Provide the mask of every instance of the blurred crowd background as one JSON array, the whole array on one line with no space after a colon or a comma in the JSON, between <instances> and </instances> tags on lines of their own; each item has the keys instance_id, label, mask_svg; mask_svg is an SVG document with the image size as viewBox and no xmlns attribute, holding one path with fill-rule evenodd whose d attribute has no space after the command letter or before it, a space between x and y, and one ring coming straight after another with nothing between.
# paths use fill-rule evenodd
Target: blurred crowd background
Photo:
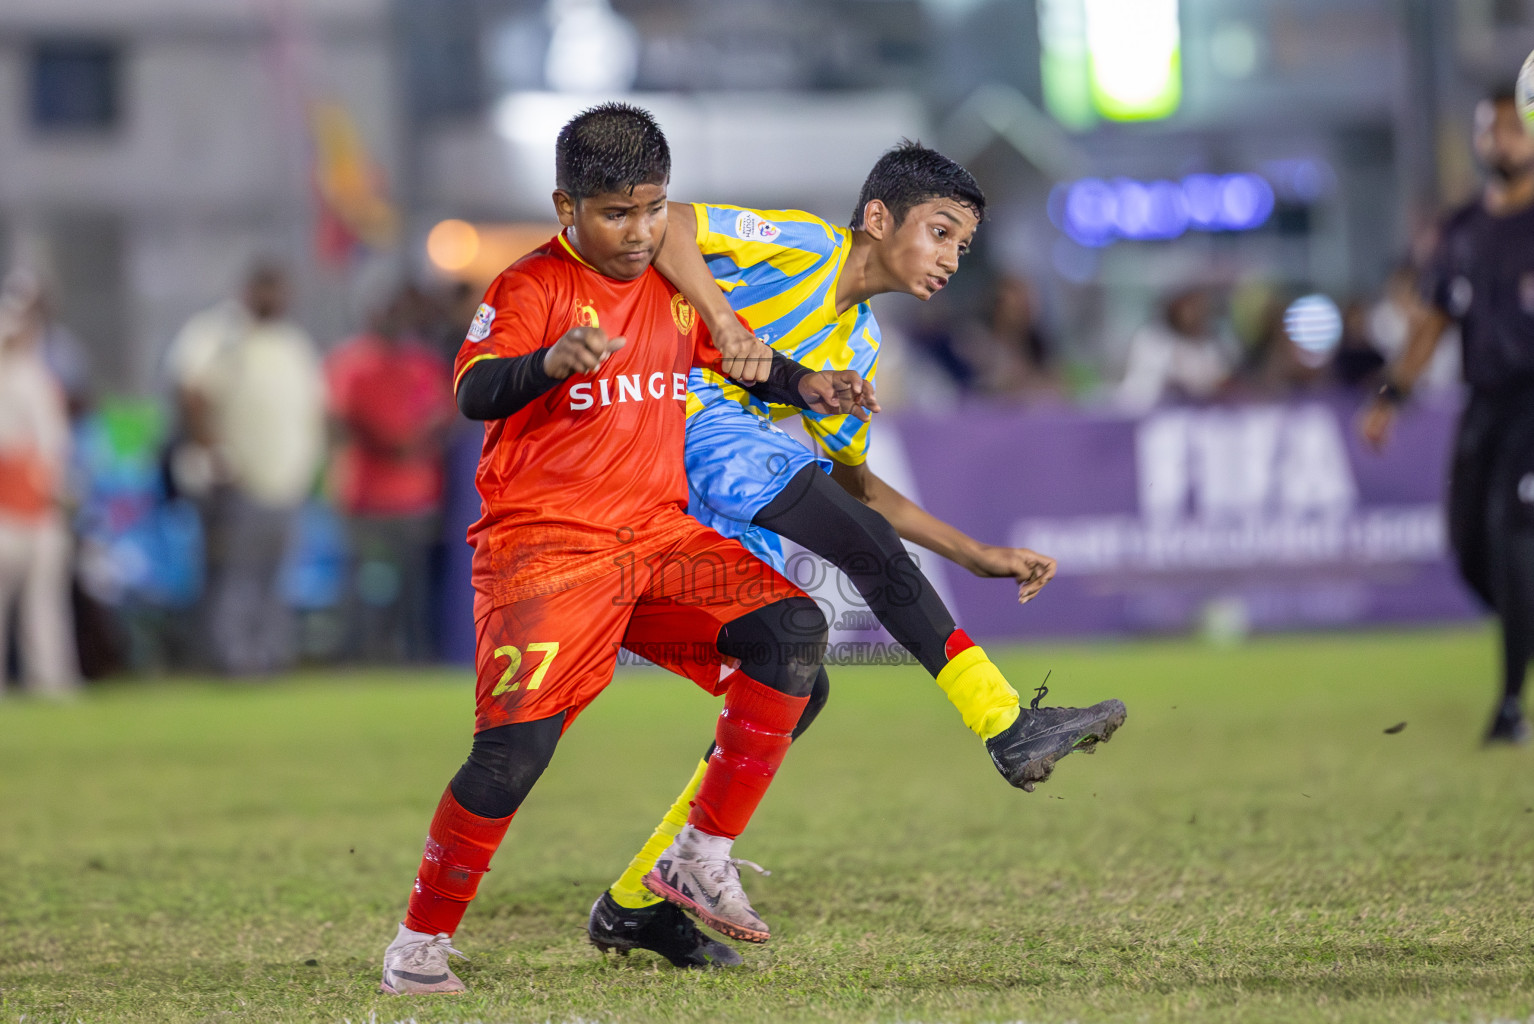
<instances>
[{"instance_id":1,"label":"blurred crowd background","mask_svg":"<svg viewBox=\"0 0 1534 1024\"><path fill-rule=\"evenodd\" d=\"M888 415L1138 417L1173 403L1248 405L1370 391L1403 345L1438 218L1478 188L1470 141L1475 101L1511 79L1534 40L1534 0L8 0L0 9L0 648L7 677L53 693L110 673L209 670L253 678L300 663L419 662L451 655L466 618L463 525L477 511L463 494L480 433L453 409L448 368L487 281L552 233L552 142L560 123L593 101L624 96L656 112L674 146L673 198L808 210L845 225L866 169L900 137L919 138L968 165L987 191L992 210L960 275L936 300L877 299L886 339L878 384ZM1456 393L1458 357L1448 338L1423 390Z\"/></svg>"}]
</instances>

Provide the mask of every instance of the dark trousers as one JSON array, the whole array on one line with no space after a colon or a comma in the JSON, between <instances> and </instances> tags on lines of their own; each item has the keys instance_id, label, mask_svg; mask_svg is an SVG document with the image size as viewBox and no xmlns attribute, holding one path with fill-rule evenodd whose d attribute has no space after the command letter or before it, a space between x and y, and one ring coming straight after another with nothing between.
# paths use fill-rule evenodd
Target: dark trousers
<instances>
[{"instance_id":1,"label":"dark trousers","mask_svg":"<svg viewBox=\"0 0 1534 1024\"><path fill-rule=\"evenodd\" d=\"M352 516L348 521L352 568L347 603L349 654L359 660L377 663L410 663L430 660L435 652L431 618L431 553L439 532L439 519L434 513L394 516Z\"/></svg>"},{"instance_id":2,"label":"dark trousers","mask_svg":"<svg viewBox=\"0 0 1534 1024\"><path fill-rule=\"evenodd\" d=\"M204 605L209 623L205 633L211 642L210 659L216 668L228 675L264 674L290 668L296 658L296 627L294 615L282 591L282 571L296 527L298 506L268 506L231 489L221 489L201 504L207 540L207 582Z\"/></svg>"},{"instance_id":3,"label":"dark trousers","mask_svg":"<svg viewBox=\"0 0 1534 1024\"><path fill-rule=\"evenodd\" d=\"M1501 395L1472 393L1459 423L1451 469L1448 516L1449 535L1461 576L1488 608L1495 612L1502 628L1505 694L1519 695L1530 654L1534 654L1534 390Z\"/></svg>"}]
</instances>

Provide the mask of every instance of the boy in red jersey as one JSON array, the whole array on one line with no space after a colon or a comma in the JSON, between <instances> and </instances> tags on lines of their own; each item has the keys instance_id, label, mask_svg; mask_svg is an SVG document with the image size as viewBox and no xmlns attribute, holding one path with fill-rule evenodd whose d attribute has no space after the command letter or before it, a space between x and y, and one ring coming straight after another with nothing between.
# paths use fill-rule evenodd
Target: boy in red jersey
<instances>
[{"instance_id":1,"label":"boy in red jersey","mask_svg":"<svg viewBox=\"0 0 1534 1024\"><path fill-rule=\"evenodd\" d=\"M669 148L650 114L624 104L608 104L586 111L565 126L556 142L556 207L564 232L508 269L490 286L457 359L454 386L461 411L488 423L477 479L484 514L471 529L477 632L476 732L470 756L440 797L405 918L385 952L382 991L393 994L464 991L448 964L451 938L516 810L546 766L563 731L610 681L619 646L632 649L724 697L711 772L668 856L679 885L706 898L708 924L743 941L766 941L770 932L746 900L730 852L779 766L818 672L827 626L817 604L740 546L686 516L687 488L682 462L688 370L695 365L719 368L723 359L687 301L649 266L665 234ZM871 389L851 370L817 374L779 355L764 382L749 386L776 401L827 411L877 411Z\"/></svg>"}]
</instances>

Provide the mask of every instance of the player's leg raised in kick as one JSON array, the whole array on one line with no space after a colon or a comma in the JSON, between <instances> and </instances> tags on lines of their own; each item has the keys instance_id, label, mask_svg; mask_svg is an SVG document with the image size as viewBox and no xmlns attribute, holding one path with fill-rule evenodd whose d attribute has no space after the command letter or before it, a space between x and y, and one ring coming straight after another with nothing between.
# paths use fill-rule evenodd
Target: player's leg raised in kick
<instances>
[{"instance_id":1,"label":"player's leg raised in kick","mask_svg":"<svg viewBox=\"0 0 1534 1024\"><path fill-rule=\"evenodd\" d=\"M1087 708L1061 708L1021 707L1018 694L994 663L956 624L929 580L902 545L893 527L878 513L853 497L812 464L799 469L782 489L753 519L754 525L787 538L834 564L852 581L892 637L923 664L960 713L965 725L984 741L994 765L1009 783L1029 791L1050 775L1057 761L1075 750L1087 750L1110 737L1127 717L1123 703L1110 699Z\"/></svg>"},{"instance_id":2,"label":"player's leg raised in kick","mask_svg":"<svg viewBox=\"0 0 1534 1024\"><path fill-rule=\"evenodd\" d=\"M995 767L1009 783L1028 791L1049 776L1058 761L1073 751L1107 740L1126 718L1123 702L1107 700L1085 709L1022 707L1018 693L986 654L961 629L886 517L851 495L825 472L832 464L784 432L727 402L699 410L689 419L685 457L690 493L689 512L725 536L735 536L782 568L779 537L787 538L833 564L849 578L888 633L929 671L957 709L966 726L982 740Z\"/></svg>"}]
</instances>

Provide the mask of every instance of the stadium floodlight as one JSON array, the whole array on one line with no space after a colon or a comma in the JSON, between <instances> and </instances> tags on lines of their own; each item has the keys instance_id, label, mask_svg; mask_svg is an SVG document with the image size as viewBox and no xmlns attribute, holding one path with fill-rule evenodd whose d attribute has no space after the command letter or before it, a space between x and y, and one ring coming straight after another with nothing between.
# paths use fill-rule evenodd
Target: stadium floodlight
<instances>
[{"instance_id":1,"label":"stadium floodlight","mask_svg":"<svg viewBox=\"0 0 1534 1024\"><path fill-rule=\"evenodd\" d=\"M1122 121L1151 120L1167 117L1178 109L1181 97L1181 54L1178 0L1084 0L1085 28L1092 103L1100 114L1108 119Z\"/></svg>"},{"instance_id":2,"label":"stadium floodlight","mask_svg":"<svg viewBox=\"0 0 1534 1024\"><path fill-rule=\"evenodd\" d=\"M1098 121L1098 113L1092 102L1083 0L1039 0L1037 12L1041 52L1041 78L1045 106L1058 123L1068 128L1078 130L1089 128Z\"/></svg>"},{"instance_id":3,"label":"stadium floodlight","mask_svg":"<svg viewBox=\"0 0 1534 1024\"><path fill-rule=\"evenodd\" d=\"M631 90L637 77L639 54L639 36L632 24L612 10L608 0L549 0L548 13L552 29L545 65L545 79L552 90L571 93L625 93Z\"/></svg>"}]
</instances>

